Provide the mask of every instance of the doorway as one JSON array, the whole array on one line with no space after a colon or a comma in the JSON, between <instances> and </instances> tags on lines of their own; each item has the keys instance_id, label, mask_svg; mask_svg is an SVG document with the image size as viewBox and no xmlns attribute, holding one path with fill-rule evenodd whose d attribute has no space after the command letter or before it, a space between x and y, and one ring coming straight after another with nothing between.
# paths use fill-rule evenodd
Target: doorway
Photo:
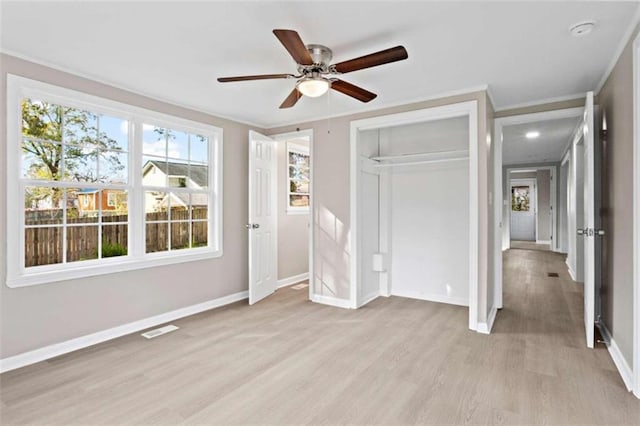
<instances>
[{"instance_id":1,"label":"doorway","mask_svg":"<svg viewBox=\"0 0 640 426\"><path fill-rule=\"evenodd\" d=\"M313 168L312 164L313 138L312 130L304 130L291 133L268 136L261 135L255 132L250 132L249 142L250 146L249 161L249 219L247 227L249 232L249 303L253 304L275 292L279 288L290 287L295 290L308 292L311 300L313 286L308 283L313 274L313 230L311 226L311 213L313 209Z\"/></svg>"},{"instance_id":2,"label":"doorway","mask_svg":"<svg viewBox=\"0 0 640 426\"><path fill-rule=\"evenodd\" d=\"M537 219L537 204L536 183L535 179L510 179L510 241L535 241L537 231L536 227Z\"/></svg>"}]
</instances>

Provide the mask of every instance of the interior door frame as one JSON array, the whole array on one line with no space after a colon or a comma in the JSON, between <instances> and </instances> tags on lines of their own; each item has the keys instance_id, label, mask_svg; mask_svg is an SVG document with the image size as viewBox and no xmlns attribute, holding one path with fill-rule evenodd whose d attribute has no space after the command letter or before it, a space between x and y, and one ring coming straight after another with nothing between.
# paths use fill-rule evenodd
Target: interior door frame
<instances>
[{"instance_id":1,"label":"interior door frame","mask_svg":"<svg viewBox=\"0 0 640 426\"><path fill-rule=\"evenodd\" d=\"M636 397L640 399L640 258L640 141L640 34L638 34L633 43L633 113L634 165L633 169L634 185L634 199L633 203L634 207L633 242L634 263L633 268L634 295L633 314L634 319L633 350L632 373L633 371L633 391Z\"/></svg>"},{"instance_id":2,"label":"interior door frame","mask_svg":"<svg viewBox=\"0 0 640 426\"><path fill-rule=\"evenodd\" d=\"M494 255L494 290L495 306L499 309L503 308L502 252L509 248L509 242L504 240L504 236L510 234L503 232L503 219L506 206L503 205L505 183L503 181L503 147L504 143L503 128L510 125L524 124L544 120L549 120L576 117L582 117L584 107L578 107L525 114L520 114L496 118L494 122L494 133L493 138L495 146L493 153L494 167L493 174L494 179L493 198L501 201L494 203L493 217L494 225L493 245ZM559 250L557 237L552 248L555 251ZM567 148L571 142L567 141Z\"/></svg>"},{"instance_id":3,"label":"interior door frame","mask_svg":"<svg viewBox=\"0 0 640 426\"><path fill-rule=\"evenodd\" d=\"M480 251L479 242L479 202L478 193L479 189L478 168L478 100L474 100L441 106L428 108L352 121L350 125L350 274L350 297L348 303L348 307L355 309L360 306L358 299L359 290L361 285L360 276L358 272L361 254L359 248L359 217L360 213L358 203L359 175L363 164L358 154L358 132L388 127L459 117L468 117L469 121L469 269L469 329L478 331L479 327L478 315L479 309L479 255Z\"/></svg>"},{"instance_id":4,"label":"interior door frame","mask_svg":"<svg viewBox=\"0 0 640 426\"><path fill-rule=\"evenodd\" d=\"M519 184L522 186L527 185L533 188L532 192L533 196L535 209L534 212L534 240L537 244L538 238L538 230L539 226L538 221L538 214L539 210L538 205L538 189L537 178L513 178L515 179L508 178L509 195L511 192L511 188L515 185ZM509 206L509 236L511 237L510 230L511 232L511 216L513 212ZM507 177L509 177L510 173L508 170ZM512 171L512 169L508 169ZM535 171L537 172L537 168Z\"/></svg>"},{"instance_id":5,"label":"interior door frame","mask_svg":"<svg viewBox=\"0 0 640 426\"><path fill-rule=\"evenodd\" d=\"M314 257L316 217L315 211L314 194L315 179L314 172L314 156L313 133L313 128L302 129L292 132L268 135L278 143L285 143L289 140L308 137L309 141L310 178L309 193L310 204L309 207L309 230L308 253L308 279L309 283L308 292L308 299L315 302L314 283ZM277 230L278 224L276 220L276 239L278 235ZM280 172L279 165L276 172ZM276 187L278 179L275 179ZM277 187L275 189L277 191Z\"/></svg>"}]
</instances>

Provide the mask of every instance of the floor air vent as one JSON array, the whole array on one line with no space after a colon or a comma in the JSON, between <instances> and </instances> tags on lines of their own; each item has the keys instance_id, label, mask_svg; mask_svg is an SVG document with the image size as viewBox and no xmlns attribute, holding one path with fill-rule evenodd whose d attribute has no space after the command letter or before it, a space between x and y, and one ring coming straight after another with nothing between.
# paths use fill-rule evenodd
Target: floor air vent
<instances>
[{"instance_id":1,"label":"floor air vent","mask_svg":"<svg viewBox=\"0 0 640 426\"><path fill-rule=\"evenodd\" d=\"M549 272L547 273L548 277L559 277L559 274L555 272Z\"/></svg>"},{"instance_id":2,"label":"floor air vent","mask_svg":"<svg viewBox=\"0 0 640 426\"><path fill-rule=\"evenodd\" d=\"M179 329L180 328L174 325L168 325L157 329L151 330L141 334L144 338L151 339L159 336Z\"/></svg>"}]
</instances>

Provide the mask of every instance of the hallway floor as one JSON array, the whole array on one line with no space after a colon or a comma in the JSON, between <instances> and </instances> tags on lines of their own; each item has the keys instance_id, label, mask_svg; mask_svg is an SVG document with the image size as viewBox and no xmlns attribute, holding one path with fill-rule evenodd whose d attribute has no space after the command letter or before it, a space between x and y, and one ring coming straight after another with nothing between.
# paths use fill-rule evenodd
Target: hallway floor
<instances>
[{"instance_id":1,"label":"hallway floor","mask_svg":"<svg viewBox=\"0 0 640 426\"><path fill-rule=\"evenodd\" d=\"M467 308L396 297L379 298L360 310L345 310L307 302L308 291L287 287L254 306L238 303L173 322L181 329L149 341L135 334L0 375L1 424L302 424L357 424L637 424L640 419L640 401L627 392L604 346L589 351L584 344L581 286L568 279L563 256L550 252L512 249L504 254L505 276L505 308L499 312L492 335L486 336L467 330ZM559 272L559 278L547 278L547 272Z\"/></svg>"}]
</instances>

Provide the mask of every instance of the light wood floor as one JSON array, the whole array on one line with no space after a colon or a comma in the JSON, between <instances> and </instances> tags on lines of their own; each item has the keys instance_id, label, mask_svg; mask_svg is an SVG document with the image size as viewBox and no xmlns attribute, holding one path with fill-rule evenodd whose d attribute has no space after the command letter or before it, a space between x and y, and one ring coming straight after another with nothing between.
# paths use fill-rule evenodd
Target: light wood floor
<instances>
[{"instance_id":1,"label":"light wood floor","mask_svg":"<svg viewBox=\"0 0 640 426\"><path fill-rule=\"evenodd\" d=\"M511 240L510 245L511 249L520 249L533 250L550 251L550 244L538 244L534 241L529 241Z\"/></svg>"},{"instance_id":2,"label":"light wood floor","mask_svg":"<svg viewBox=\"0 0 640 426\"><path fill-rule=\"evenodd\" d=\"M306 302L307 290L282 289L265 301L250 307L242 302L175 322L181 330L152 340L132 335L1 375L1 424L272 424L295 423L334 424L338 423L433 424L640 424L640 401L627 392L605 348L589 350L584 347L581 287L568 279L563 257L551 252L512 250L505 254L505 308L500 312L490 337L467 331L467 308L394 297L378 299L356 312ZM546 272L559 272L560 278L546 278Z\"/></svg>"}]
</instances>

